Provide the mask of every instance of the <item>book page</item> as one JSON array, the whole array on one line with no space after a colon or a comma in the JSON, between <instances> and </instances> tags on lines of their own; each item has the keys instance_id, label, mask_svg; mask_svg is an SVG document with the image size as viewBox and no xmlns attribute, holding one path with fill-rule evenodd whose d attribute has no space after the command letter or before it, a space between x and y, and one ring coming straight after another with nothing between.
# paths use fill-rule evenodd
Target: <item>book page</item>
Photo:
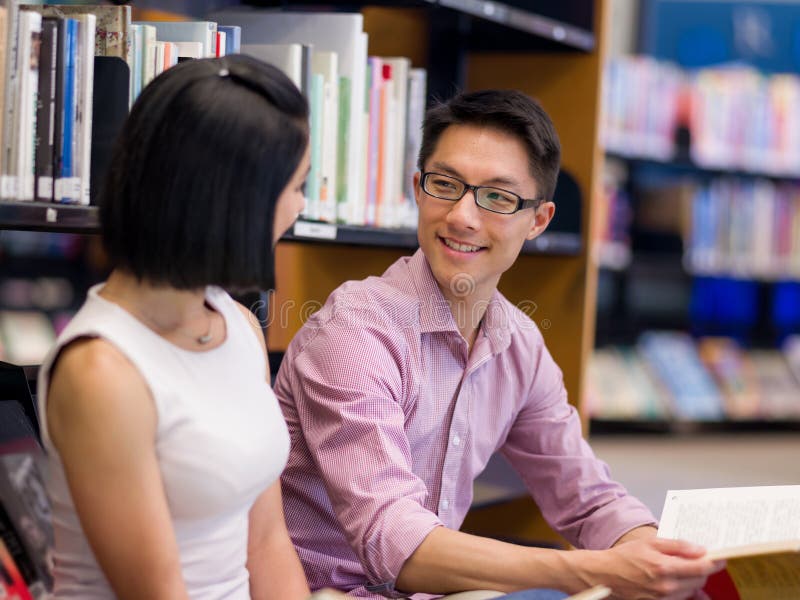
<instances>
[{"instance_id":1,"label":"book page","mask_svg":"<svg viewBox=\"0 0 800 600\"><path fill-rule=\"evenodd\" d=\"M728 560L728 571L735 584L741 598L752 599L777 600L796 600L800 584L800 553L796 552L791 553L764 555Z\"/></svg>"},{"instance_id":2,"label":"book page","mask_svg":"<svg viewBox=\"0 0 800 600\"><path fill-rule=\"evenodd\" d=\"M800 486L762 486L739 488L720 488L689 490L671 490L667 493L658 534L662 538L683 539L705 546L709 551L758 543L800 539Z\"/></svg>"}]
</instances>

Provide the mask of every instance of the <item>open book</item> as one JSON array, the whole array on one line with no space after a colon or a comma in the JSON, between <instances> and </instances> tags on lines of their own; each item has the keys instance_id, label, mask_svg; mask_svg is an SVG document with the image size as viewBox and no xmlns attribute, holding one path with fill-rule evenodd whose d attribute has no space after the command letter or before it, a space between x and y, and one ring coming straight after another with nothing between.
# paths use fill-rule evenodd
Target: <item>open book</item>
<instances>
[{"instance_id":1,"label":"open book","mask_svg":"<svg viewBox=\"0 0 800 600\"><path fill-rule=\"evenodd\" d=\"M710 577L705 589L711 600L800 600L800 485L682 490L672 490L667 493L658 534L662 538L683 539L705 546L711 559L727 559L727 569Z\"/></svg>"}]
</instances>

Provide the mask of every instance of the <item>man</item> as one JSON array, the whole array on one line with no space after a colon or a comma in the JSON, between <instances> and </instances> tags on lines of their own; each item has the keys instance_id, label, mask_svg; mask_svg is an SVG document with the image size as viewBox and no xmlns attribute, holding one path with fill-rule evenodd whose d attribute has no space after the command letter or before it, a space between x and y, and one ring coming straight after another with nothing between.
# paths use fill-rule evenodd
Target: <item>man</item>
<instances>
[{"instance_id":1,"label":"man","mask_svg":"<svg viewBox=\"0 0 800 600\"><path fill-rule=\"evenodd\" d=\"M297 335L286 353L275 387L289 426L293 447L282 480L287 524L313 590L329 584L359 598L404 597L417 593L443 594L467 590L515 590L550 587L572 593L602 582L612 588L618 598L688 598L719 565L702 558L704 550L679 541L656 540L652 514L613 480L582 438L578 415L567 402L562 377L533 322L496 291L499 278L515 261L525 240L541 235L554 215L553 195L561 150L552 122L535 100L515 91L485 91L461 95L427 113L415 183L420 251L397 262L380 277L342 284ZM519 546L457 532L470 505L473 481L495 451L500 451L518 471L551 525L581 550L572 552Z\"/></svg>"}]
</instances>

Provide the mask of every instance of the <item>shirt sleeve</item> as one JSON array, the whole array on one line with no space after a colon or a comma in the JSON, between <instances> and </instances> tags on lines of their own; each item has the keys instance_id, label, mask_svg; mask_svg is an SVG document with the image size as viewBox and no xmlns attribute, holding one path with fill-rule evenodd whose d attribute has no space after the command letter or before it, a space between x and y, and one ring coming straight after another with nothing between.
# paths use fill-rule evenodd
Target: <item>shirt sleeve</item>
<instances>
[{"instance_id":1,"label":"shirt sleeve","mask_svg":"<svg viewBox=\"0 0 800 600\"><path fill-rule=\"evenodd\" d=\"M501 451L521 477L549 524L572 544L580 548L597 549L609 548L623 535L636 527L655 523L655 519L647 507L629 494L623 486L611 479L607 465L596 457L582 435L580 419L575 408L568 403L561 371L542 343L532 386Z\"/></svg>"},{"instance_id":2,"label":"shirt sleeve","mask_svg":"<svg viewBox=\"0 0 800 600\"><path fill-rule=\"evenodd\" d=\"M296 356L291 367L290 383L299 421L309 450L323 480L333 509L349 543L362 565L373 590L388 595L392 594L397 576L405 562L433 529L443 524L439 518L423 506L428 491L423 481L413 473L410 447L404 428L405 417L403 406L408 380L408 355L403 336L366 323L370 318L363 313L354 325L351 315L339 315L321 327L314 337Z\"/></svg>"}]
</instances>

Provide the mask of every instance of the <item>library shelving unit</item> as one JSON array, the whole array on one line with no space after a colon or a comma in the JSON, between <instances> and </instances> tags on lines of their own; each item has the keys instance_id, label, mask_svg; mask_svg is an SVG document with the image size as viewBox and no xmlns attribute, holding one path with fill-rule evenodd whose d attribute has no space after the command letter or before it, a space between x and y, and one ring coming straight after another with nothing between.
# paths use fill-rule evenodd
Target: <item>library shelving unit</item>
<instances>
[{"instance_id":1,"label":"library shelving unit","mask_svg":"<svg viewBox=\"0 0 800 600\"><path fill-rule=\"evenodd\" d=\"M563 169L571 174L579 192L579 218L572 230L549 232L528 246L501 283L501 290L511 302L535 307L532 317L542 330L549 348L562 370L571 402L580 408L584 368L594 342L596 273L588 254L592 218L591 199L600 178L601 156L598 143L600 94L606 9L606 0L570 0L558 3L541 0L438 0L317 3L260 0L240 4L308 10L362 10L371 55L410 57L413 66L428 68L430 97L449 97L456 89L517 88L537 98L554 120L563 144ZM282 352L308 315L304 307L321 305L332 290L344 281L381 273L399 257L412 253L417 244L414 230L395 231L302 222L277 246L277 290L269 305L300 307L270 319L268 342L270 352ZM0 229L97 233L98 226L97 208L29 203L0 203ZM518 538L557 541L530 500L518 499L503 505L495 505L471 512L465 527L474 532ZM205 12L238 2L153 1L133 2L135 19L185 14L198 19L201 4Z\"/></svg>"},{"instance_id":2,"label":"library shelving unit","mask_svg":"<svg viewBox=\"0 0 800 600\"><path fill-rule=\"evenodd\" d=\"M639 335L646 330L692 331L703 336L717 333L695 322L689 308L693 302L692 289L697 279L739 280L755 289L757 307L752 323L747 325L747 334L719 331L721 337L742 337L757 353L767 349L777 353L777 342L787 331L780 332L771 320L768 302L776 287L797 278L792 276L780 277L741 272L738 276L732 272L696 269L687 258L679 233L641 229L641 225L632 228L630 244L602 249L596 253L600 271L596 339L600 346L634 346ZM676 148L673 157L660 158L637 152L632 143L627 149L606 149L605 154L608 161L624 164L626 173L623 186L631 200L633 213L640 209L642 187L690 182L694 185L703 185L718 179L746 181L765 180L777 184L800 184L800 172L770 172L745 166L727 167L701 165L692 160L690 151L691 137L689 131L682 127L675 132ZM592 433L658 434L667 435L756 432L763 433L800 430L800 419L797 414L754 417L737 417L726 413L720 419L696 421L669 417L591 418ZM640 291L646 288L655 302L656 310L643 310ZM794 310L800 319L800 304ZM729 303L736 303L736 299L730 296Z\"/></svg>"}]
</instances>

